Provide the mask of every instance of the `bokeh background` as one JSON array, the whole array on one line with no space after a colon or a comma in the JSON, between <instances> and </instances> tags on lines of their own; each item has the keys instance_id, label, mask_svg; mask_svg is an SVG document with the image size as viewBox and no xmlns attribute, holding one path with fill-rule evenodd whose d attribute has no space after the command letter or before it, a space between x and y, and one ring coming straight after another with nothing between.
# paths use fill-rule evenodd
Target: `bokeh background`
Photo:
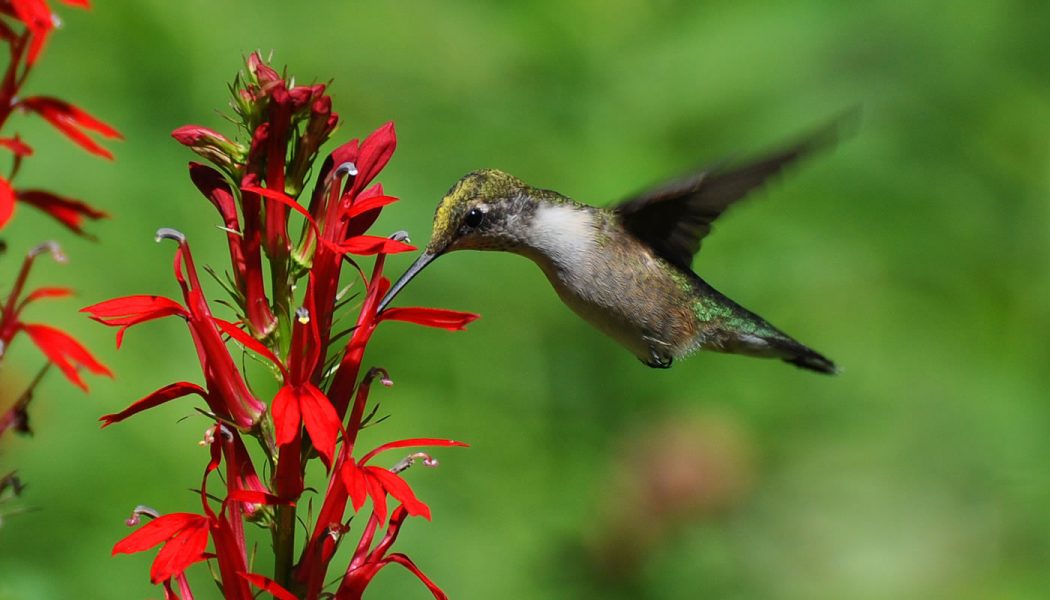
<instances>
[{"instance_id":1,"label":"bokeh background","mask_svg":"<svg viewBox=\"0 0 1050 600\"><path fill-rule=\"evenodd\" d=\"M1050 596L1050 82L1050 3L1034 1L710 2L483 2L448 0L405 3L244 1L98 2L88 14L59 5L64 26L52 39L28 89L69 99L116 125L126 136L113 165L88 156L34 118L11 123L38 151L18 181L85 198L113 214L91 228L101 242L77 239L25 206L2 234L11 249L0 263L0 281L12 281L20 253L42 239L60 239L71 259L66 266L40 261L34 283L72 285L80 298L37 305L31 317L75 332L118 374L114 381L92 378L89 396L54 375L42 386L32 413L35 437L3 440L0 471L17 468L29 486L22 505L33 510L5 518L0 531L0 599L159 597L147 580L152 554L109 557L131 507L143 502L166 512L193 509L205 451L196 445L207 424L181 402L100 431L96 419L171 381L199 378L191 343L176 319L133 330L118 354L109 331L75 313L80 306L125 293L177 293L170 271L171 248L151 241L158 226L186 231L199 261L222 266L226 257L217 217L185 177L191 154L167 136L187 122L225 129L226 84L251 49L268 51L302 81L328 81L345 124L336 141L362 136L389 119L397 123L400 147L381 181L403 201L386 210L375 231L407 229L424 242L435 202L459 176L475 168L494 166L593 204L603 204L702 163L766 150L858 104L864 119L856 135L766 188L718 222L695 266L713 285L840 363L845 372L829 379L773 362L702 353L666 372L648 369L564 309L536 267L511 255L462 253L439 261L404 293L401 302L477 311L484 318L457 334L390 323L375 337L366 362L388 367L396 385L378 392L391 419L367 431L373 441L420 435L465 439L471 449L438 451L441 467L407 474L435 518L409 522L398 545L454 598L763 598L790 599L1044 598ZM41 362L24 338L2 364L4 406ZM427 598L426 590L394 567L378 576L369 598ZM404 255L390 260L392 274L409 264ZM218 594L204 583L199 598Z\"/></svg>"}]
</instances>

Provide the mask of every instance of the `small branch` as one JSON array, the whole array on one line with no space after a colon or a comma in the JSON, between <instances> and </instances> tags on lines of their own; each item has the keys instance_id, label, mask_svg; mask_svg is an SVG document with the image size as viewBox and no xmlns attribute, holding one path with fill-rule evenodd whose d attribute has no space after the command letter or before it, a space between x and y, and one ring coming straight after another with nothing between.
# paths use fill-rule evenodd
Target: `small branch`
<instances>
[{"instance_id":1,"label":"small branch","mask_svg":"<svg viewBox=\"0 0 1050 600\"><path fill-rule=\"evenodd\" d=\"M33 398L33 394L35 389L52 366L52 362L47 362L40 370L26 388L12 407L0 417L0 437L10 428L20 429L25 428L26 424L23 416ZM29 431L26 427L25 431Z\"/></svg>"}]
</instances>

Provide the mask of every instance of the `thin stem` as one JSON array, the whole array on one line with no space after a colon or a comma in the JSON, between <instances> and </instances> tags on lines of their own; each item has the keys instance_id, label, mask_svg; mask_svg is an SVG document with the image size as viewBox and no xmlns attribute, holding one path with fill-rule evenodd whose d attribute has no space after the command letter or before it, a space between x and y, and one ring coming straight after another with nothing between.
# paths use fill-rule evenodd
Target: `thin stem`
<instances>
[{"instance_id":1,"label":"thin stem","mask_svg":"<svg viewBox=\"0 0 1050 600\"><path fill-rule=\"evenodd\" d=\"M49 361L42 367L20 396L13 406L6 412L0 415L0 437L11 427L16 427L21 420L19 413L24 412L28 407L32 400L34 391L53 364Z\"/></svg>"},{"instance_id":2,"label":"thin stem","mask_svg":"<svg viewBox=\"0 0 1050 600\"><path fill-rule=\"evenodd\" d=\"M28 45L30 33L26 31L16 39L11 41L10 52L10 62L0 85L4 101L0 106L0 127L2 127L13 110L14 106L13 100L17 97L21 85L25 80L29 71L28 63L20 77L18 73L18 69L22 59L22 55Z\"/></svg>"}]
</instances>

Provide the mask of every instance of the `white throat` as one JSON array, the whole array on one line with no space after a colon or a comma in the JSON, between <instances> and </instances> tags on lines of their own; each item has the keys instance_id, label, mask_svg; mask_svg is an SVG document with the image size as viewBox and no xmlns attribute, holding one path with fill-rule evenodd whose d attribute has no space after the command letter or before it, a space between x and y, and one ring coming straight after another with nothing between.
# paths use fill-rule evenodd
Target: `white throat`
<instances>
[{"instance_id":1,"label":"white throat","mask_svg":"<svg viewBox=\"0 0 1050 600\"><path fill-rule=\"evenodd\" d=\"M569 205L550 205L544 204L537 207L531 221L529 235L529 245L546 257L560 269L564 269L578 263L594 245L596 234L594 218L588 210Z\"/></svg>"}]
</instances>

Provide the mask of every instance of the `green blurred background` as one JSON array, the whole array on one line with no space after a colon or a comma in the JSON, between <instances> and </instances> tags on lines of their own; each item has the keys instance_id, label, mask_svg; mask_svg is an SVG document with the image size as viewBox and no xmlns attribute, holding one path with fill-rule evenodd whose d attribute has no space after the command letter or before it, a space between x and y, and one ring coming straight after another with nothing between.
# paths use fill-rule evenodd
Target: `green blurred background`
<instances>
[{"instance_id":1,"label":"green blurred background","mask_svg":"<svg viewBox=\"0 0 1050 600\"><path fill-rule=\"evenodd\" d=\"M397 544L454 598L774 598L779 599L1044 598L1050 596L1050 277L1050 3L1034 1L821 2L478 2L450 0L405 3L240 1L98 2L89 14L58 6L65 26L53 37L27 90L75 101L124 132L114 165L86 155L37 120L20 116L10 123L37 149L18 181L85 198L114 216L90 227L100 243L76 239L26 206L3 233L11 249L0 263L0 281L12 281L20 253L42 239L58 238L71 256L67 266L41 261L32 283L74 286L79 298L38 304L26 318L61 326L85 341L118 374L114 381L92 378L89 396L52 375L32 408L35 437L3 440L0 471L17 468L29 486L22 504L33 511L8 517L0 528L0 599L160 597L147 580L152 553L110 558L131 507L143 502L165 512L192 510L206 452L196 445L207 425L184 401L100 432L96 419L173 380L201 381L189 338L177 319L134 329L118 354L109 331L75 313L83 305L132 292L175 295L170 246L152 243L154 229L167 225L187 232L199 262L222 266L227 259L217 217L185 177L190 153L167 136L187 122L225 128L226 87L248 51L261 48L302 81L331 79L336 110L346 119L336 141L366 134L387 120L396 121L400 146L381 181L403 201L386 210L374 231L408 230L425 242L435 202L461 174L479 167L498 167L586 202L602 204L701 163L768 149L859 103L865 112L859 134L760 192L720 221L695 266L713 285L840 363L845 373L830 379L771 362L703 353L666 371L649 370L563 308L537 268L517 256L465 253L442 259L404 293L400 302L477 311L484 318L457 334L397 324L383 326L366 360L389 368L396 385L376 392L393 418L367 432L368 444L406 436L446 436L470 442L471 449L437 451L441 467L406 474L435 519L410 521ZM4 407L42 360L22 338L2 365ZM430 595L407 573L392 567L376 578L371 598L426 598ZM390 260L393 275L411 260L401 255ZM198 597L217 595L204 581Z\"/></svg>"}]
</instances>

